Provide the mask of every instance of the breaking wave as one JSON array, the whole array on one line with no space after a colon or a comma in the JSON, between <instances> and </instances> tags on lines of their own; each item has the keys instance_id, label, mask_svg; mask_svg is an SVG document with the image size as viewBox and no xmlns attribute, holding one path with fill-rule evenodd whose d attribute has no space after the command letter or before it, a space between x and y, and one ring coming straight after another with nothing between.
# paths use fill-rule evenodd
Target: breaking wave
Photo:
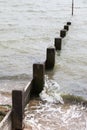
<instances>
[{"instance_id":1,"label":"breaking wave","mask_svg":"<svg viewBox=\"0 0 87 130\"><path fill-rule=\"evenodd\" d=\"M64 102L60 94L60 88L59 84L55 81L53 80L49 80L47 75L46 77L45 75L45 85L43 90L40 94L40 98L44 101L55 103L62 103L63 105Z\"/></svg>"}]
</instances>

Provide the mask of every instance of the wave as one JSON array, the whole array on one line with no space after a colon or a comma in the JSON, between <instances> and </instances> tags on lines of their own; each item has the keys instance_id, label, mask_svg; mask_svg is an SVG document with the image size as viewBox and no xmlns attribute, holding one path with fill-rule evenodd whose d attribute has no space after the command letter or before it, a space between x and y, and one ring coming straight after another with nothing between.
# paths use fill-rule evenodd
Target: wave
<instances>
[{"instance_id":1,"label":"wave","mask_svg":"<svg viewBox=\"0 0 87 130\"><path fill-rule=\"evenodd\" d=\"M80 96L77 96L69 94L61 94L62 99L63 97L64 103L68 104L66 103L73 104L79 104L77 103L82 104L86 106L87 106L87 100Z\"/></svg>"},{"instance_id":2,"label":"wave","mask_svg":"<svg viewBox=\"0 0 87 130\"><path fill-rule=\"evenodd\" d=\"M40 94L40 98L44 101L55 103L60 103L64 104L63 98L61 97L60 92L60 88L59 84L55 81L53 80L49 80L47 76L45 78L45 85L43 90Z\"/></svg>"},{"instance_id":3,"label":"wave","mask_svg":"<svg viewBox=\"0 0 87 130\"><path fill-rule=\"evenodd\" d=\"M9 47L6 45L4 45L0 43L0 48L8 49L7 48ZM1 41L0 40L0 42L1 42Z\"/></svg>"},{"instance_id":4,"label":"wave","mask_svg":"<svg viewBox=\"0 0 87 130\"><path fill-rule=\"evenodd\" d=\"M10 76L6 75L8 76L4 76L0 77L0 80L27 80L31 79L30 75L24 73L22 74L14 75Z\"/></svg>"}]
</instances>

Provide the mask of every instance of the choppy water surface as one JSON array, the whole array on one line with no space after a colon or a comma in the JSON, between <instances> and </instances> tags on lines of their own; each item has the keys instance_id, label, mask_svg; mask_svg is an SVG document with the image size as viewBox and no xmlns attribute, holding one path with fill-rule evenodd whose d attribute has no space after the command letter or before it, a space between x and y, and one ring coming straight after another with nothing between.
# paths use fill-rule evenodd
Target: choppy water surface
<instances>
[{"instance_id":1,"label":"choppy water surface","mask_svg":"<svg viewBox=\"0 0 87 130\"><path fill-rule=\"evenodd\" d=\"M2 85L0 85L1 90L3 91L4 85L6 90L6 86L5 84L7 84L10 88L11 90L15 87L10 87L10 83L11 82L18 85L19 84L19 86L24 85L28 82L29 79L31 79L32 71L32 64L39 61L44 61L45 59L46 54L46 49L48 45L52 45L54 40L54 37L58 35L59 31L59 29L63 27L62 26L69 18L71 13L70 2L64 2L64 5L62 5L62 1L54 1L52 0L49 2L41 0L36 0L38 1L32 0L33 1L25 0L11 0L9 1L5 0L0 2L0 15L1 19L0 20L0 58L0 80ZM20 83L19 82L19 80L22 80ZM24 81L25 84L23 84L23 82L22 81ZM66 4L66 8L64 7ZM66 10L66 14L65 12L64 10Z\"/></svg>"},{"instance_id":2,"label":"choppy water surface","mask_svg":"<svg viewBox=\"0 0 87 130\"><path fill-rule=\"evenodd\" d=\"M73 105L68 104L64 105L53 104L47 103L42 103L41 101L39 102L34 100L32 104L32 100L29 105L29 107L28 105L25 111L25 114L26 116L24 120L25 126L27 128L30 130L80 130L78 129L82 130L86 130L87 128L87 108L83 107L83 106L78 104L78 105L73 104Z\"/></svg>"},{"instance_id":3,"label":"choppy water surface","mask_svg":"<svg viewBox=\"0 0 87 130\"><path fill-rule=\"evenodd\" d=\"M58 103L59 100L62 104L63 102L60 95L62 93L67 94L71 94L82 97L87 99L87 35L87 0L81 0L75 1L75 6L74 15L75 16L71 17L71 0L49 0L51 1L43 0L31 0L33 1L27 0L4 0L0 2L0 104L4 103L11 103L10 93L8 97L7 92L11 93L12 90L22 88L31 80L32 76L32 65L36 62L45 61L46 57L46 48L49 46L54 45L54 38L59 36L60 29L62 29L64 25L67 21L71 21L72 24L66 38L64 38L62 46L62 52L56 52L56 59L55 68L51 71L46 73L48 80L46 80L46 84L43 92L42 93L41 98L50 102L54 102ZM45 105L40 104L43 110L47 109L50 111L54 108L60 116L62 111L63 115L67 114L66 109L59 111L61 106L58 106L58 112L55 105L51 104L48 109L49 104L45 109ZM80 119L84 119L83 123L82 130L86 130L86 126L85 124L87 120L84 116ZM71 106L68 110L72 111L73 108L75 113L79 107L77 106ZM85 112L81 110L81 112L85 117ZM82 129L77 127L73 130ZM53 126L51 124L52 130L53 130ZM32 110L31 113L35 113ZM54 116L55 114L54 110L53 112ZM39 117L36 115L36 119ZM70 122L66 123L70 125ZM66 127L62 127L63 130ZM56 118L53 117L54 121ZM51 129L50 127L47 129ZM36 110L37 115L38 114ZM44 116L44 114L41 115ZM78 116L78 111L77 114ZM61 116L57 117L58 118Z\"/></svg>"}]
</instances>

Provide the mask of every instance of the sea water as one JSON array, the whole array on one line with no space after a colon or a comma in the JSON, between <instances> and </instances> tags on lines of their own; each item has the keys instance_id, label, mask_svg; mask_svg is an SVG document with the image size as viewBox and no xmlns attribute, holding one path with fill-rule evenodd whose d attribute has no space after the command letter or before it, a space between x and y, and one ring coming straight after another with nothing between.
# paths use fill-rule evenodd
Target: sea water
<instances>
[{"instance_id":1,"label":"sea water","mask_svg":"<svg viewBox=\"0 0 87 130\"><path fill-rule=\"evenodd\" d=\"M59 36L60 31L66 23L67 21L71 21L72 25L71 25L68 33L67 34L66 38L63 39L62 48L61 52L56 52L56 61L54 69L51 71L46 72L46 77L45 81L46 83L44 89L40 95L41 99L49 102L47 105L41 105L42 109L46 109L50 110L55 109L55 111L57 106L52 107L52 104L48 107L50 103L57 103L60 102L64 104L62 97L61 99L61 94L69 94L73 95L80 96L86 100L87 100L87 35L87 0L82 0L74 1L74 17L71 16L72 12L72 0L49 0L51 1L43 0L31 0L33 1L27 0L2 0L0 3L0 104L11 104L11 93L13 89L19 89L24 88L27 84L32 78L32 67L33 63L42 62L46 60L46 47L54 45L54 38ZM77 110L79 106L69 106L69 111ZM87 124L87 120L84 116L85 121L83 123ZM86 130L86 126L85 124L84 129L82 126L82 130ZM63 109L65 110L59 113L64 112L67 110ZM84 111L80 111L84 114L85 116ZM68 116L71 114L68 112ZM47 129L51 129L50 127ZM59 107L58 110L59 112ZM78 111L77 114L78 116ZM53 130L53 126L52 129Z\"/></svg>"}]
</instances>

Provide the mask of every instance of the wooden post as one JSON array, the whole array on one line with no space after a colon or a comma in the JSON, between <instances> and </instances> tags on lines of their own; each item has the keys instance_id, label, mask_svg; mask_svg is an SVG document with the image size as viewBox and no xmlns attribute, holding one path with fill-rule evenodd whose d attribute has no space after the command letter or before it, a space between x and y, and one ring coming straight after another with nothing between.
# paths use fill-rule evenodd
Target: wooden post
<instances>
[{"instance_id":1,"label":"wooden post","mask_svg":"<svg viewBox=\"0 0 87 130\"><path fill-rule=\"evenodd\" d=\"M67 25L71 25L71 22L67 22Z\"/></svg>"},{"instance_id":2,"label":"wooden post","mask_svg":"<svg viewBox=\"0 0 87 130\"><path fill-rule=\"evenodd\" d=\"M54 67L55 63L55 48L47 48L46 60L45 64L45 68L48 69L52 69Z\"/></svg>"},{"instance_id":3,"label":"wooden post","mask_svg":"<svg viewBox=\"0 0 87 130\"><path fill-rule=\"evenodd\" d=\"M62 38L60 36L59 38L55 38L55 46L56 50L61 50L62 42Z\"/></svg>"},{"instance_id":4,"label":"wooden post","mask_svg":"<svg viewBox=\"0 0 87 130\"><path fill-rule=\"evenodd\" d=\"M33 64L33 86L31 92L32 95L31 96L33 95L38 96L41 91L43 90L44 84L44 79L45 67L44 63L37 63Z\"/></svg>"},{"instance_id":5,"label":"wooden post","mask_svg":"<svg viewBox=\"0 0 87 130\"><path fill-rule=\"evenodd\" d=\"M19 90L13 90L12 93L12 130L22 130L23 128L23 122L22 122L24 110L24 100L23 91Z\"/></svg>"},{"instance_id":6,"label":"wooden post","mask_svg":"<svg viewBox=\"0 0 87 130\"><path fill-rule=\"evenodd\" d=\"M66 30L64 29L60 31L60 37L64 38L66 35Z\"/></svg>"},{"instance_id":7,"label":"wooden post","mask_svg":"<svg viewBox=\"0 0 87 130\"><path fill-rule=\"evenodd\" d=\"M31 92L33 84L33 79L32 81L28 83L26 87L24 89L24 108L27 104L28 103L29 103Z\"/></svg>"},{"instance_id":8,"label":"wooden post","mask_svg":"<svg viewBox=\"0 0 87 130\"><path fill-rule=\"evenodd\" d=\"M69 30L69 26L68 25L64 25L64 29L68 31Z\"/></svg>"},{"instance_id":9,"label":"wooden post","mask_svg":"<svg viewBox=\"0 0 87 130\"><path fill-rule=\"evenodd\" d=\"M73 17L74 5L74 0L72 0L72 15Z\"/></svg>"}]
</instances>

